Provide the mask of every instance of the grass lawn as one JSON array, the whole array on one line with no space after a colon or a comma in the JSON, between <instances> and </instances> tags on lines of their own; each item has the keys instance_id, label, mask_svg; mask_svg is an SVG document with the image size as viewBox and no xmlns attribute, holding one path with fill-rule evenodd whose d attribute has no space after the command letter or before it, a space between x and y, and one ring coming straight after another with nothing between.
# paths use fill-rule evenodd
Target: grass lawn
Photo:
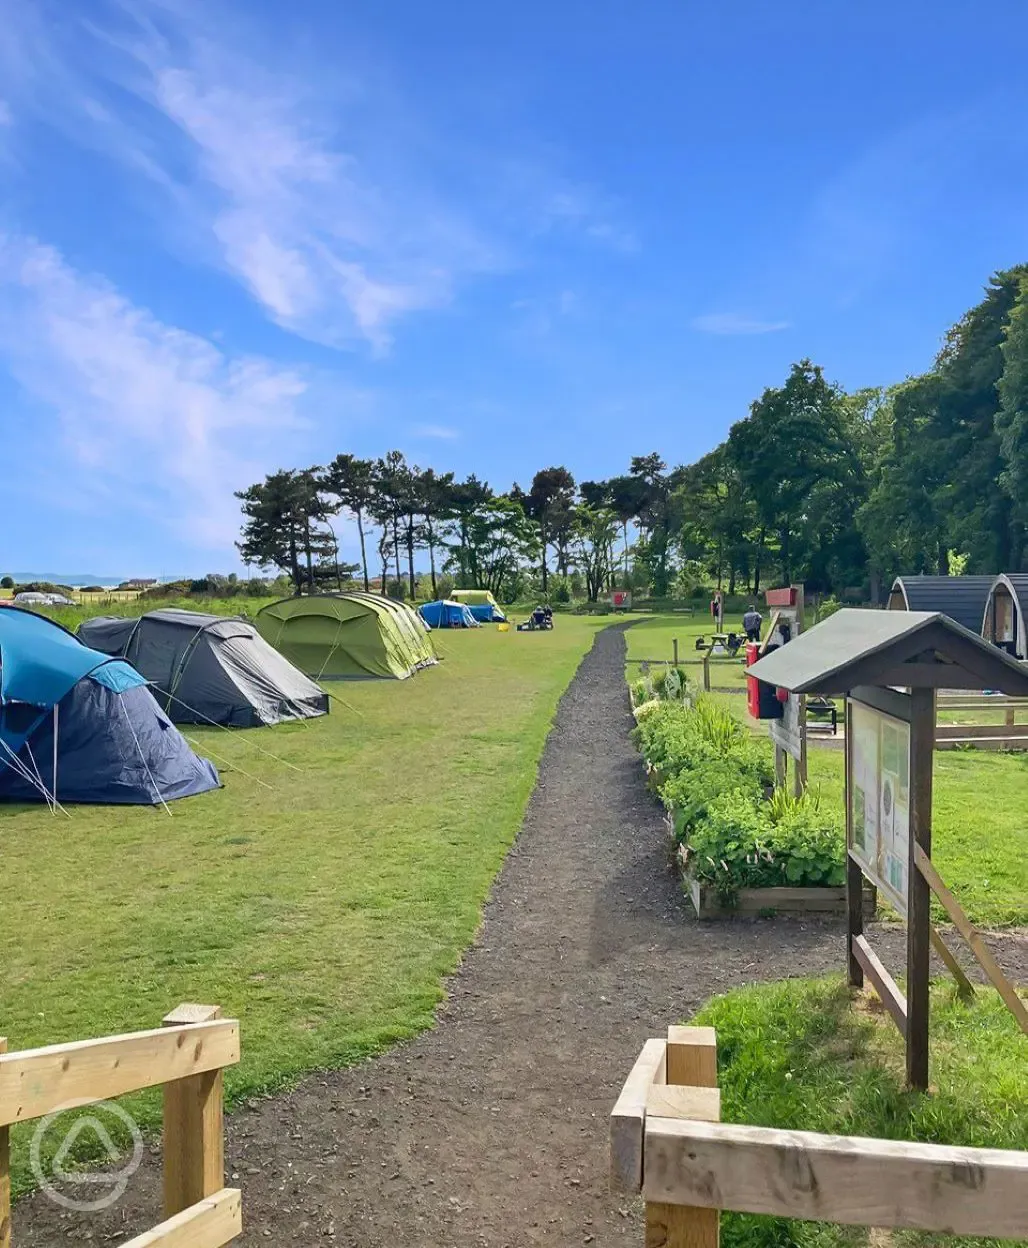
<instances>
[{"instance_id":1,"label":"grass lawn","mask_svg":"<svg viewBox=\"0 0 1028 1248\"><path fill-rule=\"evenodd\" d=\"M903 1043L895 1026L869 993L853 998L840 979L794 980L740 989L709 1002L694 1021L716 1027L723 1121L800 1130L1024 1150L1028 1148L1028 1047L1017 1025L996 994L980 989L974 1005L964 1006L950 987L940 983L933 988L931 1093L924 1095L903 1090ZM865 1229L727 1213L722 1219L722 1248L841 1248L845 1245L982 1245L1001 1242L909 1232L876 1232L871 1239Z\"/></svg>"},{"instance_id":2,"label":"grass lawn","mask_svg":"<svg viewBox=\"0 0 1028 1248\"><path fill-rule=\"evenodd\" d=\"M980 751L944 751L935 754L933 861L973 921L985 927L1028 925L1028 754L1008 754ZM680 660L694 658L694 637L711 631L707 617L647 616L628 631L628 658L671 659L673 637L678 637ZM842 751L811 746L808 751L809 782L820 790L823 801L836 805L842 822L844 762ZM713 686L744 688L744 670L741 663L719 662L710 666ZM760 732L766 731L747 717L745 698L734 694L713 694L716 699ZM702 687L702 668L687 665L686 674ZM628 663L629 679L638 674L638 664ZM936 918L944 920L940 907Z\"/></svg>"},{"instance_id":3,"label":"grass lawn","mask_svg":"<svg viewBox=\"0 0 1028 1248\"><path fill-rule=\"evenodd\" d=\"M555 705L604 620L561 616L553 633L520 634L492 629L436 634L444 662L406 682L338 682L327 687L345 702L319 721L246 732L185 728L191 740L220 766L224 790L173 804L171 819L159 809L72 807L70 821L39 807L0 807L0 836L5 904L0 933L0 1020L12 1050L151 1027L179 1001L215 1002L242 1021L243 1062L226 1075L230 1100L282 1085L311 1069L347 1064L431 1025L443 983L475 933L484 899L520 824ZM151 1125L158 1120L159 1096L146 1093L125 1103ZM25 1135L15 1132L15 1189L27 1186Z\"/></svg>"}]
</instances>

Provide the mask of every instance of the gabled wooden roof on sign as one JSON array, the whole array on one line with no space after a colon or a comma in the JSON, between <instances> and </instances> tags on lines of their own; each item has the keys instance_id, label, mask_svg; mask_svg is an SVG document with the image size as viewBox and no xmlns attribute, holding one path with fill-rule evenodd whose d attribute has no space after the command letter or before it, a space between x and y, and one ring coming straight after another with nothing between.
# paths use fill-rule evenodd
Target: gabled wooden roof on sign
<instances>
[{"instance_id":1,"label":"gabled wooden roof on sign","mask_svg":"<svg viewBox=\"0 0 1028 1248\"><path fill-rule=\"evenodd\" d=\"M1019 696L1028 696L1028 668L942 613L844 609L763 658L746 670L759 679L796 693L840 694L859 686L973 689L992 689Z\"/></svg>"}]
</instances>

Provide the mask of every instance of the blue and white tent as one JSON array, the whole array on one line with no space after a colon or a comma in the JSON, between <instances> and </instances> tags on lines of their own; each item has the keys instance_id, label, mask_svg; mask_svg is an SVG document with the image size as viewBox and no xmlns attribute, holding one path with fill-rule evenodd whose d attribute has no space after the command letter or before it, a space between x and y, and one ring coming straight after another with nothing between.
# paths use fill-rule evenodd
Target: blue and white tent
<instances>
[{"instance_id":1,"label":"blue and white tent","mask_svg":"<svg viewBox=\"0 0 1028 1248\"><path fill-rule=\"evenodd\" d=\"M425 622L433 628L464 628L479 627L479 623L467 605L454 601L440 600L419 606L419 612Z\"/></svg>"},{"instance_id":2,"label":"blue and white tent","mask_svg":"<svg viewBox=\"0 0 1028 1248\"><path fill-rule=\"evenodd\" d=\"M156 804L218 788L221 782L212 763L198 757L160 709L141 676L128 663L86 647L60 625L28 611L8 607L0 612L0 800L45 801L52 805L74 802L125 804Z\"/></svg>"}]
</instances>

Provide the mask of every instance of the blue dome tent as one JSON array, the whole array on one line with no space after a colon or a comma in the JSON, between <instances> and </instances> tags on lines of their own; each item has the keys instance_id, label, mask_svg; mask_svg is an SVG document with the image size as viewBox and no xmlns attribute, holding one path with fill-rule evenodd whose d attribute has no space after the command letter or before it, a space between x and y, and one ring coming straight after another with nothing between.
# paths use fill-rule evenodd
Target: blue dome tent
<instances>
[{"instance_id":1,"label":"blue dome tent","mask_svg":"<svg viewBox=\"0 0 1028 1248\"><path fill-rule=\"evenodd\" d=\"M156 703L143 678L126 662L86 647L60 625L33 613L12 607L0 612L0 800L154 805L220 787L220 780L213 764L196 756Z\"/></svg>"},{"instance_id":2,"label":"blue dome tent","mask_svg":"<svg viewBox=\"0 0 1028 1248\"><path fill-rule=\"evenodd\" d=\"M419 606L419 612L425 622L433 628L461 628L480 627L479 623L468 606L462 603L446 600L440 600Z\"/></svg>"}]
</instances>

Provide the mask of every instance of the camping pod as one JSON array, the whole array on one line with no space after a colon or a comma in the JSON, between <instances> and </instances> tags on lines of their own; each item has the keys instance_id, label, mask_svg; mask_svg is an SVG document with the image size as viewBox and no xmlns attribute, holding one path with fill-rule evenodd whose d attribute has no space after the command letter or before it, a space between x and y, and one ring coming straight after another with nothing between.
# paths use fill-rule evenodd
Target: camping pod
<instances>
[{"instance_id":1,"label":"camping pod","mask_svg":"<svg viewBox=\"0 0 1028 1248\"><path fill-rule=\"evenodd\" d=\"M490 591L478 589L452 590L451 596L452 600L467 605L475 619L485 623L496 622L506 622L506 617Z\"/></svg>"},{"instance_id":2,"label":"camping pod","mask_svg":"<svg viewBox=\"0 0 1028 1248\"><path fill-rule=\"evenodd\" d=\"M420 669L438 662L430 637L419 615L409 606L378 595L356 593L307 595L285 599L262 608L254 621L260 635L302 671L317 680L394 678L407 679Z\"/></svg>"},{"instance_id":3,"label":"camping pod","mask_svg":"<svg viewBox=\"0 0 1028 1248\"><path fill-rule=\"evenodd\" d=\"M439 629L480 627L480 622L476 619L467 605L456 601L442 600L421 605L418 610L422 618L430 627Z\"/></svg>"},{"instance_id":4,"label":"camping pod","mask_svg":"<svg viewBox=\"0 0 1028 1248\"><path fill-rule=\"evenodd\" d=\"M85 621L78 630L80 640L99 651L127 659L151 685L164 711L176 723L211 723L234 727L254 727L319 716L329 712L329 696L268 643L253 625L240 617L227 617L167 608L135 618L100 617Z\"/></svg>"},{"instance_id":5,"label":"camping pod","mask_svg":"<svg viewBox=\"0 0 1028 1248\"><path fill-rule=\"evenodd\" d=\"M991 585L985 607L981 630L982 636L1017 659L1024 660L1028 657L1028 627L1025 622L1028 615L1028 574L1013 573L997 576Z\"/></svg>"},{"instance_id":6,"label":"camping pod","mask_svg":"<svg viewBox=\"0 0 1028 1248\"><path fill-rule=\"evenodd\" d=\"M888 604L889 610L918 611L945 614L973 632L981 634L983 613L995 576L904 576L896 578L891 589Z\"/></svg>"},{"instance_id":7,"label":"camping pod","mask_svg":"<svg viewBox=\"0 0 1028 1248\"><path fill-rule=\"evenodd\" d=\"M60 625L28 611L12 608L0 612L0 799L55 803L157 804L219 788L218 773L210 762L197 756L157 704L142 676L127 663L86 646Z\"/></svg>"}]
</instances>

